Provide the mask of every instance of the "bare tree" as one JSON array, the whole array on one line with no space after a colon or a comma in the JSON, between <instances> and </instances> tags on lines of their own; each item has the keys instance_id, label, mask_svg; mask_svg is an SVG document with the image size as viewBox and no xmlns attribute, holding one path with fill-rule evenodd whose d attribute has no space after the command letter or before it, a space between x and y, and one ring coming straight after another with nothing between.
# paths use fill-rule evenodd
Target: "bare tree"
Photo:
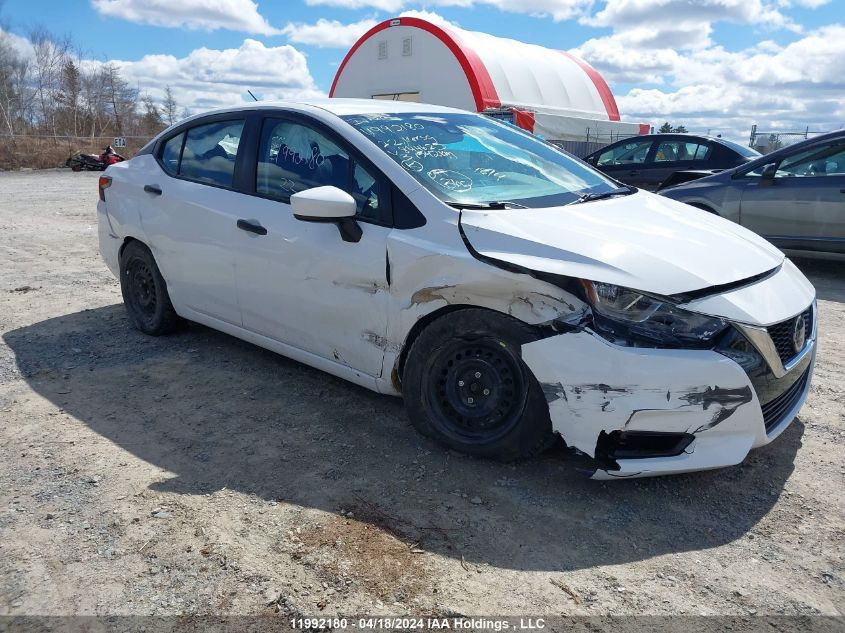
<instances>
[{"instance_id":1,"label":"bare tree","mask_svg":"<svg viewBox=\"0 0 845 633\"><path fill-rule=\"evenodd\" d=\"M19 67L23 62L14 47L5 31L0 31L0 113L3 117L4 126L8 129L10 136L14 137L15 133L14 119L20 110L19 97L15 79L19 74Z\"/></svg>"},{"instance_id":2,"label":"bare tree","mask_svg":"<svg viewBox=\"0 0 845 633\"><path fill-rule=\"evenodd\" d=\"M113 116L115 133L119 136L124 136L127 123L131 121L137 113L138 91L130 86L120 75L118 67L112 63L104 65L103 75L105 95Z\"/></svg>"},{"instance_id":3,"label":"bare tree","mask_svg":"<svg viewBox=\"0 0 845 633\"><path fill-rule=\"evenodd\" d=\"M55 138L57 136L55 98L59 88L61 71L68 57L71 46L69 38L58 38L42 27L37 27L30 32L30 42L33 48L34 55L33 78L39 104L39 116L41 125L52 133Z\"/></svg>"},{"instance_id":4,"label":"bare tree","mask_svg":"<svg viewBox=\"0 0 845 633\"><path fill-rule=\"evenodd\" d=\"M60 85L56 97L57 103L61 105L61 114L63 119L60 123L64 124L64 128L72 132L74 136L78 136L79 129L80 107L82 92L82 83L80 71L76 63L71 59L67 59L63 65L60 77Z\"/></svg>"},{"instance_id":5,"label":"bare tree","mask_svg":"<svg viewBox=\"0 0 845 633\"><path fill-rule=\"evenodd\" d=\"M150 95L144 94L141 98L143 109L143 114L140 123L141 131L148 136L154 136L164 128L165 124L160 110Z\"/></svg>"},{"instance_id":6,"label":"bare tree","mask_svg":"<svg viewBox=\"0 0 845 633\"><path fill-rule=\"evenodd\" d=\"M171 88L168 84L165 88L165 97L162 105L163 117L168 126L173 124L178 120L177 111L178 106L172 92Z\"/></svg>"}]
</instances>

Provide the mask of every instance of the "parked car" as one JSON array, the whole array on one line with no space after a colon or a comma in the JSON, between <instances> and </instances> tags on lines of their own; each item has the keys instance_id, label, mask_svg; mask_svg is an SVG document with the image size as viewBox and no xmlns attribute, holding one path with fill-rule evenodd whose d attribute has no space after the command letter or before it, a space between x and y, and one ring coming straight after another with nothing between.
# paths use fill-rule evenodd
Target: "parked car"
<instances>
[{"instance_id":1,"label":"parked car","mask_svg":"<svg viewBox=\"0 0 845 633\"><path fill-rule=\"evenodd\" d=\"M835 259L845 259L845 131L839 131L803 141L769 154L743 166L660 192L664 196L689 204L733 221L764 237L780 248L792 254Z\"/></svg>"},{"instance_id":2,"label":"parked car","mask_svg":"<svg viewBox=\"0 0 845 633\"><path fill-rule=\"evenodd\" d=\"M657 190L666 180L674 177L676 182L689 180L744 164L761 155L755 150L721 138L683 134L655 134L620 140L587 156L584 160L618 181L651 191ZM675 176L678 171L684 173Z\"/></svg>"},{"instance_id":3,"label":"parked car","mask_svg":"<svg viewBox=\"0 0 845 633\"><path fill-rule=\"evenodd\" d=\"M596 477L632 477L713 468L741 462L751 448L769 443L789 425L806 398L815 360L815 290L793 264L768 242L730 221L618 183L527 133L478 114L416 103L333 99L304 103L257 104L193 117L163 132L129 161L111 166L100 179L98 208L100 252L120 283L130 322L151 336L171 332L182 318L205 324L373 390L403 397L410 420L419 431L458 451L505 460L531 457L546 448L557 434L589 458Z\"/></svg>"}]
</instances>

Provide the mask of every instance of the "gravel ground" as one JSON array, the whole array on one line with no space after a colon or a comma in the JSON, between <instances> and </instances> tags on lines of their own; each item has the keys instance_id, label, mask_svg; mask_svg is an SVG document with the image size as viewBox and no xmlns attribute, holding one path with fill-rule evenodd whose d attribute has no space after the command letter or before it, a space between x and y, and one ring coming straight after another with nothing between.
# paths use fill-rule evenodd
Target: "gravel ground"
<instances>
[{"instance_id":1,"label":"gravel ground","mask_svg":"<svg viewBox=\"0 0 845 633\"><path fill-rule=\"evenodd\" d=\"M667 478L600 483L579 476L576 460L560 448L531 463L507 466L460 456L430 443L411 429L399 400L381 396L201 326L189 325L172 337L148 338L129 328L117 284L98 257L96 241L96 174L49 171L0 175L0 614L421 614L842 614L845 610L845 484L845 264L797 261L818 288L821 338L816 377L801 416L775 443L752 453L740 467Z\"/></svg>"}]
</instances>

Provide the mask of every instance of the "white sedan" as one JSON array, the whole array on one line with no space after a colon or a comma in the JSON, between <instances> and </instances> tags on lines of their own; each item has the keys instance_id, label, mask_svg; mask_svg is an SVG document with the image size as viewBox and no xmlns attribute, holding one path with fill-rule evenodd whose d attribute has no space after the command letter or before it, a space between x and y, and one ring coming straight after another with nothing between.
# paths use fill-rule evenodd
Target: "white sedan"
<instances>
[{"instance_id":1,"label":"white sedan","mask_svg":"<svg viewBox=\"0 0 845 633\"><path fill-rule=\"evenodd\" d=\"M548 447L556 435L589 458L594 477L629 477L690 471L739 464L751 449L773 441L794 419L808 393L815 358L816 316L814 287L781 252L760 237L725 219L618 183L529 134L484 116L442 107L397 102L334 99L304 103L261 103L192 117L164 131L131 160L111 166L100 179L99 228L101 254L120 282L130 321L151 336L171 332L183 318L199 322L384 394L401 395L416 429L455 450L505 460L528 458Z\"/></svg>"}]
</instances>

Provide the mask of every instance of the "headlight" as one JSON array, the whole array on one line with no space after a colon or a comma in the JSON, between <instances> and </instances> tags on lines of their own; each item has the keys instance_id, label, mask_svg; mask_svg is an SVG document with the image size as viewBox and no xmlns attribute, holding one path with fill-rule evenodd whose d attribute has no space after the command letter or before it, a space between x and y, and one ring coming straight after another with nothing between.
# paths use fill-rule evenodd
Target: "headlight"
<instances>
[{"instance_id":1,"label":"headlight","mask_svg":"<svg viewBox=\"0 0 845 633\"><path fill-rule=\"evenodd\" d=\"M686 311L665 299L615 285L581 280L586 296L593 309L595 325L599 329L616 337L643 341L661 346L694 346L707 347L715 337L725 329L727 324L721 319Z\"/></svg>"}]
</instances>

